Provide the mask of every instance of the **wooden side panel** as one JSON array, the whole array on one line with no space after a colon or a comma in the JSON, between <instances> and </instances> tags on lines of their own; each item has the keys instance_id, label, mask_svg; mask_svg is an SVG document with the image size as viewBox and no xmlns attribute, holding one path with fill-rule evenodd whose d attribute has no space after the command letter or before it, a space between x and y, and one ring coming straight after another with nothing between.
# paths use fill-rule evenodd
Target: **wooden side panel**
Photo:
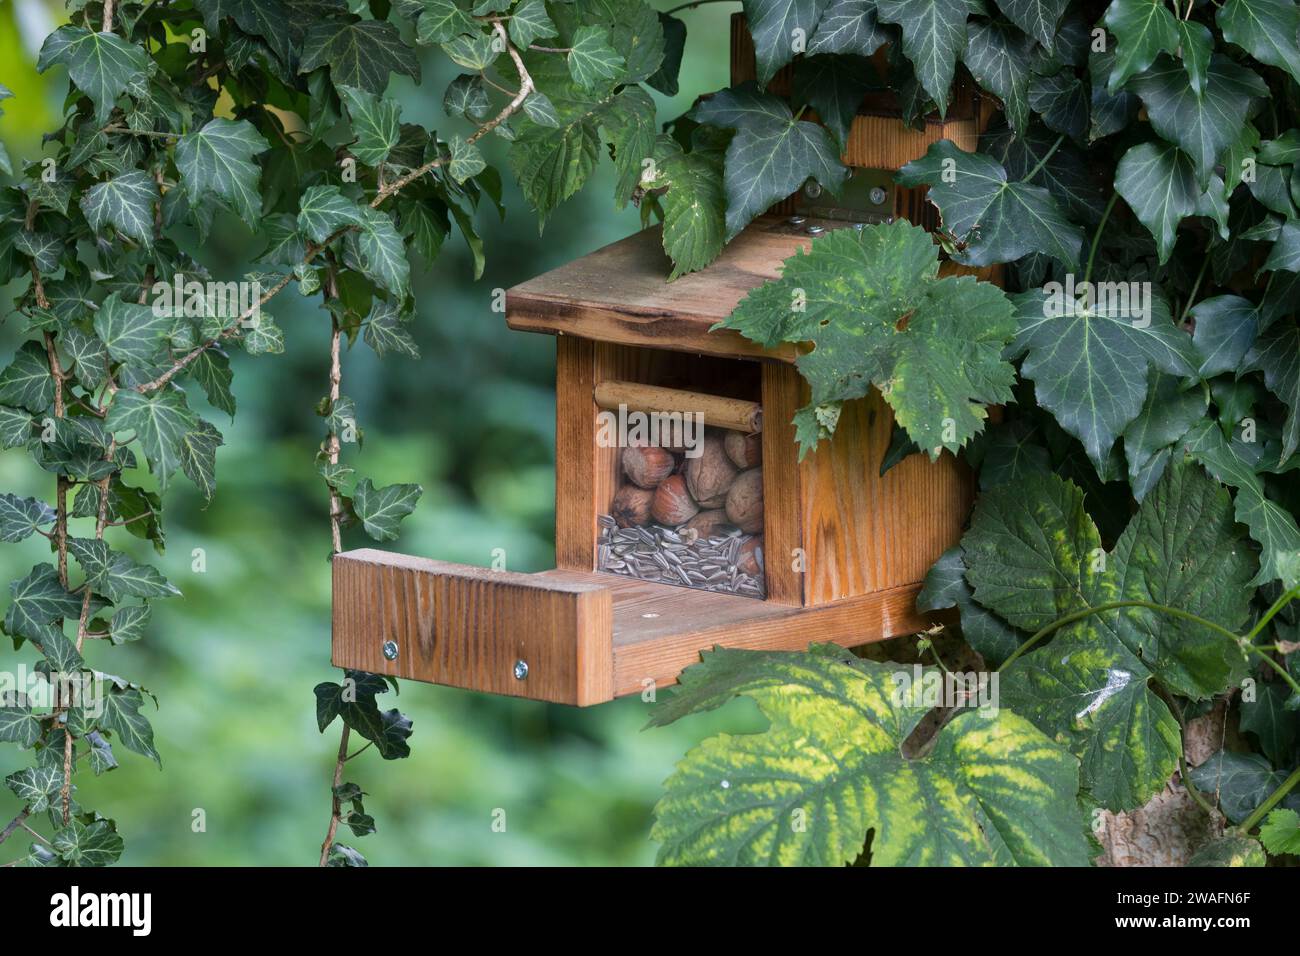
<instances>
[{"instance_id":1,"label":"wooden side panel","mask_svg":"<svg viewBox=\"0 0 1300 956\"><path fill-rule=\"evenodd\" d=\"M607 500L599 497L603 492L598 476L597 453L593 439L596 408L594 397L596 344L588 340L560 334L557 338L556 405L556 562L559 568L590 571L595 568L596 512Z\"/></svg>"},{"instance_id":2,"label":"wooden side panel","mask_svg":"<svg viewBox=\"0 0 1300 956\"><path fill-rule=\"evenodd\" d=\"M765 574L769 601L790 606L802 606L805 599L803 565L802 501L797 453L792 417L800 404L801 380L794 366L777 362L765 362L762 366L762 394L765 428L763 442Z\"/></svg>"},{"instance_id":3,"label":"wooden side panel","mask_svg":"<svg viewBox=\"0 0 1300 956\"><path fill-rule=\"evenodd\" d=\"M332 660L336 666L499 694L578 705L597 703L612 698L612 598L610 590L593 583L569 583L534 575L500 572L367 549L336 554L333 564L333 615ZM388 661L382 650L386 640L397 643L397 659ZM516 661L527 662L526 678L516 678Z\"/></svg>"},{"instance_id":4,"label":"wooden side panel","mask_svg":"<svg viewBox=\"0 0 1300 956\"><path fill-rule=\"evenodd\" d=\"M832 440L823 443L800 464L803 537L808 563L805 579L805 603L816 605L920 582L935 559L958 541L974 495L968 468L946 452L933 464L923 453L910 456L880 477L879 468L890 439L893 416L880 394L874 390L869 397L845 404Z\"/></svg>"}]
</instances>

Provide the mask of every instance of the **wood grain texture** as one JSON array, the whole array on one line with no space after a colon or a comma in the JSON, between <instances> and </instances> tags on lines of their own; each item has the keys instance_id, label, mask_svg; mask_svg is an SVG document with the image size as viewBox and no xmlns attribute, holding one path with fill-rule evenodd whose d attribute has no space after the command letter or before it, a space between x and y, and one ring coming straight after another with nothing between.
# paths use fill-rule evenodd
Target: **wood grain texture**
<instances>
[{"instance_id":1,"label":"wood grain texture","mask_svg":"<svg viewBox=\"0 0 1300 956\"><path fill-rule=\"evenodd\" d=\"M959 539L973 499L973 484L967 467L946 451L934 464L923 454L912 455L880 477L879 468L891 436L893 414L875 389L868 397L845 403L832 440L824 441L800 463L802 531L809 566L804 577L806 604L817 605L921 582L932 563Z\"/></svg>"},{"instance_id":2,"label":"wood grain texture","mask_svg":"<svg viewBox=\"0 0 1300 956\"><path fill-rule=\"evenodd\" d=\"M803 571L805 557L802 527L802 497L793 417L801 401L801 380L796 369L785 363L769 361L762 363L762 396L766 425L763 447L764 533L765 573L768 601L789 606L801 606L805 603Z\"/></svg>"},{"instance_id":3,"label":"wood grain texture","mask_svg":"<svg viewBox=\"0 0 1300 956\"><path fill-rule=\"evenodd\" d=\"M557 337L556 388L556 560L557 567L588 571L595 569L596 513L609 504L604 483L600 479L599 468L607 463L599 456L594 439L596 407L593 395L596 378L595 342L562 335Z\"/></svg>"},{"instance_id":4,"label":"wood grain texture","mask_svg":"<svg viewBox=\"0 0 1300 956\"><path fill-rule=\"evenodd\" d=\"M595 400L598 408L617 412L620 408L651 414L670 413L700 415L705 425L753 434L762 432L762 405L757 402L647 384L611 380L595 385Z\"/></svg>"},{"instance_id":5,"label":"wood grain texture","mask_svg":"<svg viewBox=\"0 0 1300 956\"><path fill-rule=\"evenodd\" d=\"M499 694L580 705L602 702L612 697L612 593L598 582L568 582L531 575L484 569L366 549L336 554L333 563L333 662L336 666ZM398 644L398 659L386 660L381 647L390 639ZM528 662L528 676L521 681L513 674L517 660Z\"/></svg>"},{"instance_id":6,"label":"wood grain texture","mask_svg":"<svg viewBox=\"0 0 1300 956\"><path fill-rule=\"evenodd\" d=\"M813 608L792 608L730 595L695 591L608 574L579 575L573 572L550 571L537 576L569 583L602 582L613 591L614 696L642 693L651 684L658 689L675 683L682 669L698 661L700 652L718 646L763 650L803 650L811 643L835 643L849 648L924 630L932 621L915 611L915 597L920 585L907 586Z\"/></svg>"}]
</instances>

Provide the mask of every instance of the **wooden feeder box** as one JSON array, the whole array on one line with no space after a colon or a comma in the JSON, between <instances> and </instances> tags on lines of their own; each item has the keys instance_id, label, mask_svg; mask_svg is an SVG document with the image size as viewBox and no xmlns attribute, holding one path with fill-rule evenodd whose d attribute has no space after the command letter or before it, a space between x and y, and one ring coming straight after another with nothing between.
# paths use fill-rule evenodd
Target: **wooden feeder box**
<instances>
[{"instance_id":1,"label":"wooden feeder box","mask_svg":"<svg viewBox=\"0 0 1300 956\"><path fill-rule=\"evenodd\" d=\"M915 596L932 562L959 540L974 494L968 470L947 452L935 464L917 453L879 476L894 419L879 393L845 404L833 438L799 461L791 418L809 394L795 367L796 346L766 350L730 330L709 331L817 232L900 215L917 222L920 205L913 192L895 188L888 173L945 135L971 149L981 121L914 134L895 117L872 134L879 117L863 114L855 122L846 158L858 184L831 201L804 192L750 224L707 269L666 282L670 269L657 228L642 231L507 291L506 320L511 329L554 334L557 342L556 569L524 575L366 549L336 554L333 564L333 663L339 667L526 698L586 706L668 685L711 646L797 650L817 641L854 646L923 630L929 622L915 611ZM686 512L677 511L682 496L622 490L632 483L622 449L600 438L620 404L629 411L702 413L708 436L748 446L757 463L707 470L679 453L646 457L649 480L687 489ZM683 520L697 496L728 524L695 536ZM744 80L746 71L747 32L733 33L733 79ZM646 495L653 495L653 514L644 525L618 529L611 516L643 518ZM748 522L743 529L733 525L730 492L745 475L745 486L734 514ZM757 515L751 492L762 487ZM883 136L893 157L879 153Z\"/></svg>"}]
</instances>

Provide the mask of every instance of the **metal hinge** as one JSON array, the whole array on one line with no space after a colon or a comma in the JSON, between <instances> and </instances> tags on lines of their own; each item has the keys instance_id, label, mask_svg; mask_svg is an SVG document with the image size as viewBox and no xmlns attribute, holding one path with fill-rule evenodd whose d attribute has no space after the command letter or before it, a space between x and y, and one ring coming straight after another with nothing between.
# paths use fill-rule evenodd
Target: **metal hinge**
<instances>
[{"instance_id":1,"label":"metal hinge","mask_svg":"<svg viewBox=\"0 0 1300 956\"><path fill-rule=\"evenodd\" d=\"M794 198L795 214L805 217L859 223L887 222L894 217L896 188L891 171L865 168L850 168L848 176L835 194L814 179L809 179Z\"/></svg>"}]
</instances>

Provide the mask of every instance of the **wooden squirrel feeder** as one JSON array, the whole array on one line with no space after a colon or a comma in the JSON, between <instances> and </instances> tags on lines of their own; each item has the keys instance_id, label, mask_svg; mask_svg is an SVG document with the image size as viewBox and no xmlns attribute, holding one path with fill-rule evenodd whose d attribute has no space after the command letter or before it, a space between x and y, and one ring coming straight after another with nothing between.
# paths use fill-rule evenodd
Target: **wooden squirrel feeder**
<instances>
[{"instance_id":1,"label":"wooden squirrel feeder","mask_svg":"<svg viewBox=\"0 0 1300 956\"><path fill-rule=\"evenodd\" d=\"M845 159L865 184L847 209L818 205L819 196L801 194L746 228L711 266L670 283L658 229L647 229L508 290L506 316L509 328L557 336L556 569L532 574L497 571L368 549L337 554L333 563L333 663L340 667L533 699L587 706L670 684L711 646L797 650L817 641L854 646L923 630L929 622L915 611L915 597L932 562L959 539L974 495L968 471L947 452L935 464L919 453L878 475L892 431L892 413L878 393L845 405L834 436L800 462L791 419L808 395L794 364L795 347L765 350L731 330L710 331L750 290L777 276L784 260L822 231L898 216L918 219L918 199L893 185L890 172L945 135L972 149L980 118L916 136L897 119L864 113L856 119ZM634 412L697 415L705 428L692 445L605 440L600 431ZM748 40L744 28L733 32L733 79L746 80ZM855 143L873 144L870 169L855 154ZM880 155L883 135L907 154Z\"/></svg>"}]
</instances>

